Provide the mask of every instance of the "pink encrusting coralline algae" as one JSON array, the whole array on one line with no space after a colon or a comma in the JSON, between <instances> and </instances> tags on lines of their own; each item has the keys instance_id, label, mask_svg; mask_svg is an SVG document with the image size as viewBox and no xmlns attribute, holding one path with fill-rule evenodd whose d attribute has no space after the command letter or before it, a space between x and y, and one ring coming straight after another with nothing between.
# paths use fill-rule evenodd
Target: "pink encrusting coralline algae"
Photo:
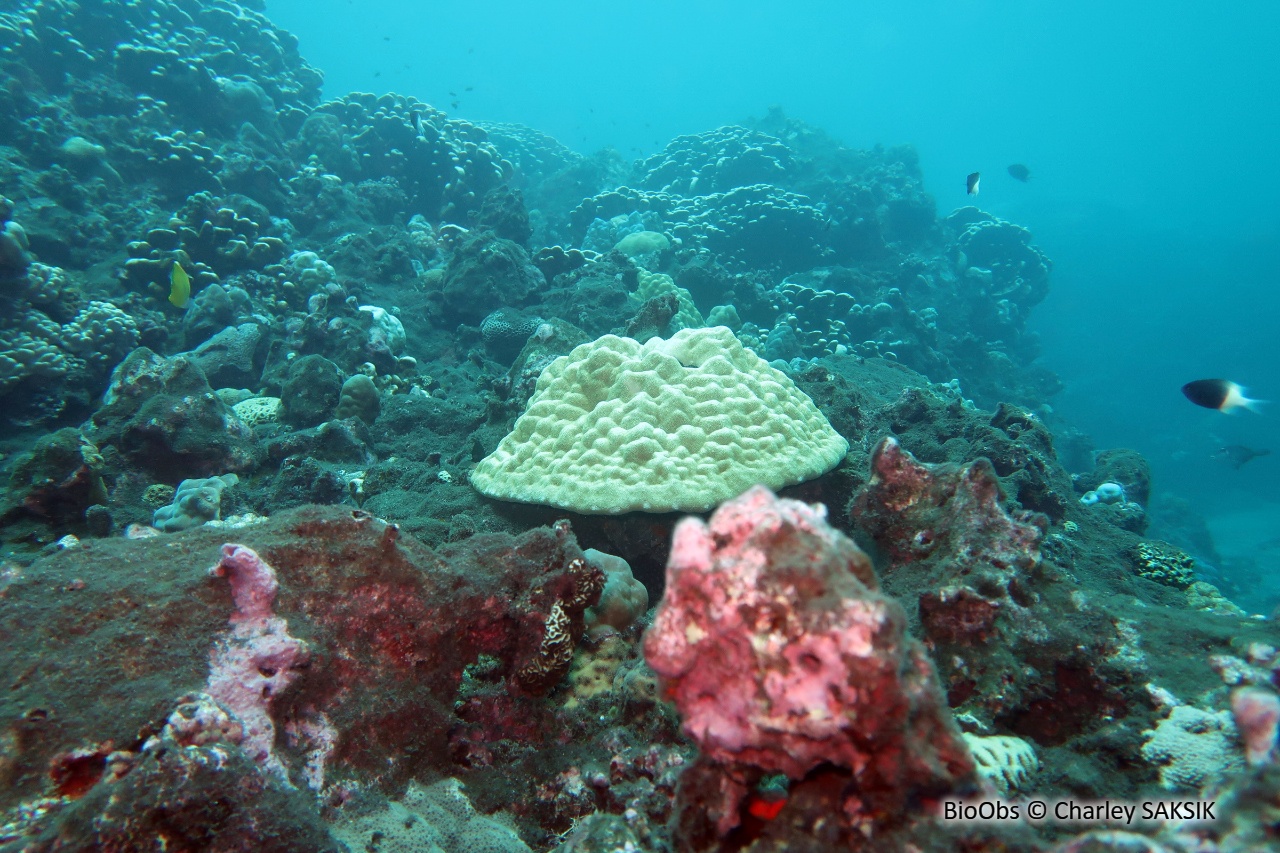
<instances>
[{"instance_id":1,"label":"pink encrusting coralline algae","mask_svg":"<svg viewBox=\"0 0 1280 853\"><path fill-rule=\"evenodd\" d=\"M646 658L682 715L685 730L697 742L703 758L724 767L730 777L746 768L800 779L820 765L842 768L854 775L859 793L899 800L921 790L941 791L970 776L973 764L940 694L933 668L920 645L906 634L904 611L881 591L868 557L849 539L827 525L825 508L777 498L761 486L720 507L708 522L686 517L675 529L663 602L645 641ZM718 823L721 834L731 829L736 819L727 808Z\"/></svg>"},{"instance_id":2,"label":"pink encrusting coralline algae","mask_svg":"<svg viewBox=\"0 0 1280 853\"><path fill-rule=\"evenodd\" d=\"M211 665L206 692L240 719L245 729L242 747L249 756L284 779L288 779L286 768L274 750L275 727L269 711L271 699L286 689L297 677L297 668L308 660L309 652L306 643L288 635L286 620L274 616L272 608L278 585L274 569L251 549L241 545L227 544L222 547L222 559L210 569L210 575L228 577L237 609L230 619L232 630L216 643L211 653Z\"/></svg>"},{"instance_id":3,"label":"pink encrusting coralline algae","mask_svg":"<svg viewBox=\"0 0 1280 853\"><path fill-rule=\"evenodd\" d=\"M1280 729L1280 697L1272 689L1254 686L1239 687L1232 693L1231 704L1235 722L1245 749L1246 758L1251 765L1267 764L1274 758L1277 741L1277 733Z\"/></svg>"},{"instance_id":4,"label":"pink encrusting coralline algae","mask_svg":"<svg viewBox=\"0 0 1280 853\"><path fill-rule=\"evenodd\" d=\"M226 544L221 548L222 559L210 569L210 576L228 577L237 611L231 618L232 623L248 622L260 624L272 618L272 609L278 586L275 570L254 551L244 545Z\"/></svg>"}]
</instances>

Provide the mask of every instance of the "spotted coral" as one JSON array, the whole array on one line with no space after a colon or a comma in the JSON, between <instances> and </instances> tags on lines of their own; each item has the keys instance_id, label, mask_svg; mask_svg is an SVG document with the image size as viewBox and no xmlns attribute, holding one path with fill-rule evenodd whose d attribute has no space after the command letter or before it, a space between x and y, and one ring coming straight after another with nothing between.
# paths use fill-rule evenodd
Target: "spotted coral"
<instances>
[{"instance_id":1,"label":"spotted coral","mask_svg":"<svg viewBox=\"0 0 1280 853\"><path fill-rule=\"evenodd\" d=\"M1186 589L1196 581L1194 558L1181 550L1167 543L1155 541L1143 541L1132 548L1128 555L1136 574L1149 580L1180 589Z\"/></svg>"}]
</instances>

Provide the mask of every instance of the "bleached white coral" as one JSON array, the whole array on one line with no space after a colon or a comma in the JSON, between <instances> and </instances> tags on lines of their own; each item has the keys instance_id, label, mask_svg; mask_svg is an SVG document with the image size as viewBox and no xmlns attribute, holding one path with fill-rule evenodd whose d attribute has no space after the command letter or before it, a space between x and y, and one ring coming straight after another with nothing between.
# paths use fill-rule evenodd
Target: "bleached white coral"
<instances>
[{"instance_id":1,"label":"bleached white coral","mask_svg":"<svg viewBox=\"0 0 1280 853\"><path fill-rule=\"evenodd\" d=\"M1227 711L1211 712L1187 705L1179 705L1172 708L1168 717L1161 721L1156 729L1143 732L1148 739L1141 751L1144 758L1160 767L1161 786L1169 790L1199 791L1225 774L1243 765L1238 735L1231 713Z\"/></svg>"},{"instance_id":2,"label":"bleached white coral","mask_svg":"<svg viewBox=\"0 0 1280 853\"><path fill-rule=\"evenodd\" d=\"M1006 796L1024 787L1039 769L1039 761L1033 745L1024 739L1012 736L980 736L963 732L963 737L974 759L978 774Z\"/></svg>"}]
</instances>

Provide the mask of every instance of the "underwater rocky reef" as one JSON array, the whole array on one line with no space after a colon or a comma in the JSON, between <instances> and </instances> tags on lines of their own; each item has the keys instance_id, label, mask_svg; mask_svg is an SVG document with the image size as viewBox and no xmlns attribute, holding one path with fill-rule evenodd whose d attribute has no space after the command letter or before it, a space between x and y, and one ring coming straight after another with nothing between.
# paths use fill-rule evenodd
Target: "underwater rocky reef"
<instances>
[{"instance_id":1,"label":"underwater rocky reef","mask_svg":"<svg viewBox=\"0 0 1280 853\"><path fill-rule=\"evenodd\" d=\"M0 475L0 850L669 851L1253 851L1280 847L1280 642L1273 617L1238 607L1202 520L1157 493L1144 458L1122 447L1097 451L1047 404L1059 386L1026 322L1051 287L1052 264L1026 229L973 207L938 212L910 146L854 150L782 112L676 139L645 160L576 153L532 127L464 121L407 95L354 93L324 101L321 75L255 0L0 3ZM947 820L947 802L1216 803L1213 819Z\"/></svg>"}]
</instances>

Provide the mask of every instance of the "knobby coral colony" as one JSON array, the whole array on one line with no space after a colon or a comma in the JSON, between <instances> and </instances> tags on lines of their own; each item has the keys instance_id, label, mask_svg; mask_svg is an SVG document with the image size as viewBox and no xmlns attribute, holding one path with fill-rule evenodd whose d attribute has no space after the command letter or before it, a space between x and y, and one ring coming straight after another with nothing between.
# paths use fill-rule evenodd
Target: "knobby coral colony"
<instances>
[{"instance_id":1,"label":"knobby coral colony","mask_svg":"<svg viewBox=\"0 0 1280 853\"><path fill-rule=\"evenodd\" d=\"M43 2L0 9L0 179L0 415L6 422L0 624L0 849L224 849L333 850L1257 850L1275 847L1280 657L1272 623L1248 616L1196 559L1204 540L1166 525L1149 538L1150 471L1132 450L1089 454L1079 435L1038 408L1058 383L1041 365L1025 320L1049 288L1051 265L1025 229L972 207L939 217L911 147L854 150L781 113L680 138L630 166L609 152L582 156L530 127L466 122L405 95L355 93L321 102L319 74L255 1ZM1081 825L947 822L944 804L986 798L1216 801L1216 822Z\"/></svg>"}]
</instances>

